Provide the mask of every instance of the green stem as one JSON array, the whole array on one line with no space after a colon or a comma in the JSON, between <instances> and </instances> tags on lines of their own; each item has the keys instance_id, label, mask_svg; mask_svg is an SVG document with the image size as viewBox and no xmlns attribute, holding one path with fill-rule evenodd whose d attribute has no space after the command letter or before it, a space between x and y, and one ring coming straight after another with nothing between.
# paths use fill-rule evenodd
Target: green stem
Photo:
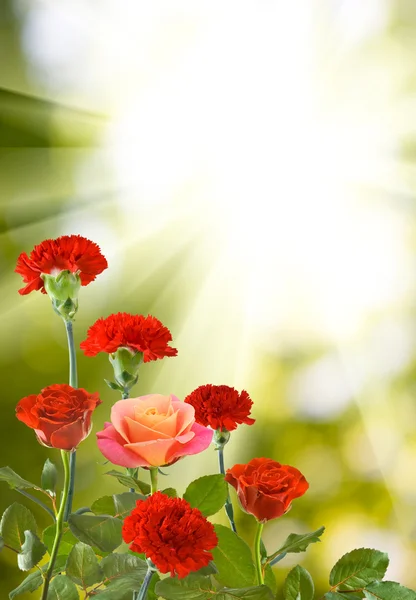
<instances>
[{"instance_id":1,"label":"green stem","mask_svg":"<svg viewBox=\"0 0 416 600\"><path fill-rule=\"evenodd\" d=\"M67 335L69 355L69 383L71 387L76 388L78 387L77 369L76 354L73 333L73 326L72 321L66 319L65 323ZM64 520L67 521L72 509L72 505L74 493L75 483L76 459L76 450L72 450L70 458L70 477L69 492L64 514Z\"/></svg>"},{"instance_id":2,"label":"green stem","mask_svg":"<svg viewBox=\"0 0 416 600\"><path fill-rule=\"evenodd\" d=\"M234 517L233 506L230 497L229 493L227 493L227 498L225 504L225 511L229 520L231 528L233 532L237 533ZM219 445L218 448L219 472L225 476L224 455L224 445Z\"/></svg>"},{"instance_id":3,"label":"green stem","mask_svg":"<svg viewBox=\"0 0 416 600\"><path fill-rule=\"evenodd\" d=\"M156 467L152 467L150 468L151 488L151 494L153 494L157 492L158 486L158 468Z\"/></svg>"},{"instance_id":4,"label":"green stem","mask_svg":"<svg viewBox=\"0 0 416 600\"><path fill-rule=\"evenodd\" d=\"M40 500L34 496L24 490L17 488L15 488L17 492L21 493L24 496L38 504L41 507L51 516L54 521L55 521L55 515L53 511L45 504Z\"/></svg>"},{"instance_id":5,"label":"green stem","mask_svg":"<svg viewBox=\"0 0 416 600\"><path fill-rule=\"evenodd\" d=\"M264 579L262 570L261 553L261 539L262 531L264 526L263 523L258 522L256 535L255 540L255 549L254 547L255 556L256 568L258 583L260 585L264 583Z\"/></svg>"},{"instance_id":6,"label":"green stem","mask_svg":"<svg viewBox=\"0 0 416 600\"><path fill-rule=\"evenodd\" d=\"M64 486L61 500L56 522L56 530L48 568L45 575L44 585L42 593L41 600L47 600L49 585L52 576L55 563L58 553L61 538L63 533L64 513L68 498L69 493L70 477L69 454L67 451L61 450L61 454L64 470Z\"/></svg>"},{"instance_id":7,"label":"green stem","mask_svg":"<svg viewBox=\"0 0 416 600\"><path fill-rule=\"evenodd\" d=\"M133 599L134 600L146 600L148 588L150 584L153 575L155 571L152 569L148 568L148 569L139 592L135 593Z\"/></svg>"}]
</instances>

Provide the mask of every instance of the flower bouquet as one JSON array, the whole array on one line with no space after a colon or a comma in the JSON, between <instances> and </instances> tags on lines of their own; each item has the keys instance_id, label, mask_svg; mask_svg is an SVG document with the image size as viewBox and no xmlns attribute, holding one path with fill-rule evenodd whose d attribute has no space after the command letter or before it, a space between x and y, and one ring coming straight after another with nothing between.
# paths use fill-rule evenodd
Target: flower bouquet
<instances>
[{"instance_id":1,"label":"flower bouquet","mask_svg":"<svg viewBox=\"0 0 416 600\"><path fill-rule=\"evenodd\" d=\"M54 311L64 320L68 340L70 373L68 383L53 384L18 401L15 416L34 431L38 442L51 449L52 461L47 458L38 483L30 483L7 466L0 469L0 479L45 509L52 522L41 534L31 511L17 501L6 509L0 523L0 548L16 554L18 568L29 573L15 590L2 590L2 598L15 598L38 589L42 600L140 600L162 598L169 600L274 600L314 600L315 594L313 578L306 569L297 564L279 585L273 567L290 553L302 553L321 538L325 527L306 534L292 533L275 548L265 548L261 535L269 520L281 518L290 508L293 501L308 492L308 481L297 468L263 457L226 469L224 451L234 430L242 424L252 426L250 394L225 385L201 385L182 401L173 395L152 394L131 398L142 363L177 355L169 329L155 317L120 313L99 319L92 325L80 347L88 358L106 352L114 371L112 380L105 383L122 397L108 410L109 420L96 435L99 450L112 466L107 474L117 479L124 492L92 499L88 507L78 507L74 501L76 486L76 455L92 428L93 413L101 402L99 395L78 387L73 321L78 309L78 293L108 267L98 245L80 236L72 235L44 241L29 254L20 254L16 269L25 283L20 295L39 290L50 297ZM416 600L416 592L384 578L388 565L388 555L378 550L360 547L341 557L330 572L328 590L321 600ZM181 499L174 488L159 489L158 475L174 463L211 448L218 453L219 473L205 475L190 483ZM240 537L236 527L229 487L235 488L241 509L256 519L257 527L253 549ZM230 527L213 523L208 519L224 508ZM60 453L64 478L63 489L57 490L57 449Z\"/></svg>"}]
</instances>

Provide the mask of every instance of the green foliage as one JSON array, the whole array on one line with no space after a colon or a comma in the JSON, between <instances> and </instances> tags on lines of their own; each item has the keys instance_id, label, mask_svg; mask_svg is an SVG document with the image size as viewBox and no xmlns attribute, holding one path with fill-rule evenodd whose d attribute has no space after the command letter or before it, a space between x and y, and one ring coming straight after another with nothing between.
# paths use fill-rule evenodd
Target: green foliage
<instances>
[{"instance_id":1,"label":"green foliage","mask_svg":"<svg viewBox=\"0 0 416 600\"><path fill-rule=\"evenodd\" d=\"M308 571L297 564L289 573L285 581L283 590L284 600L313 600L314 594L314 583Z\"/></svg>"},{"instance_id":2,"label":"green foliage","mask_svg":"<svg viewBox=\"0 0 416 600\"><path fill-rule=\"evenodd\" d=\"M240 588L224 588L217 590L211 583L209 577L203 577L196 575L190 575L183 579L171 578L167 578L157 583L155 588L156 594L168 600L208 600L212 599L219 600L233 600L236 598L243 598L246 600L273 600L274 597L270 589L265 585Z\"/></svg>"},{"instance_id":3,"label":"green foliage","mask_svg":"<svg viewBox=\"0 0 416 600\"><path fill-rule=\"evenodd\" d=\"M400 585L395 582L386 581L382 582L376 581L367 586L364 591L365 598L368 600L416 600L416 592Z\"/></svg>"},{"instance_id":4,"label":"green foliage","mask_svg":"<svg viewBox=\"0 0 416 600\"><path fill-rule=\"evenodd\" d=\"M267 564L264 571L264 581L265 585L269 587L272 591L274 595L277 593L277 583L275 575L274 575L272 567L268 564Z\"/></svg>"},{"instance_id":5,"label":"green foliage","mask_svg":"<svg viewBox=\"0 0 416 600\"><path fill-rule=\"evenodd\" d=\"M41 484L42 488L50 493L50 494L55 495L56 486L58 473L55 465L48 459L46 459L42 472L41 479Z\"/></svg>"},{"instance_id":6,"label":"green foliage","mask_svg":"<svg viewBox=\"0 0 416 600\"><path fill-rule=\"evenodd\" d=\"M97 515L83 514L79 515L73 514L70 515L68 524L74 536L80 541L86 544L97 547L104 552L111 552L117 548L122 542L122 537L121 533L122 527L122 522L117 518L105 515Z\"/></svg>"},{"instance_id":7,"label":"green foliage","mask_svg":"<svg viewBox=\"0 0 416 600\"><path fill-rule=\"evenodd\" d=\"M324 531L326 527L322 527L317 530L313 532L304 534L290 534L280 548L270 556L269 556L267 560L272 563L274 558L281 554L286 553L298 553L306 551L308 546L313 543L320 542L320 538Z\"/></svg>"},{"instance_id":8,"label":"green foliage","mask_svg":"<svg viewBox=\"0 0 416 600\"><path fill-rule=\"evenodd\" d=\"M106 579L112 580L114 578L135 573L143 579L147 571L147 563L135 555L114 553L103 558L100 564L101 568Z\"/></svg>"},{"instance_id":9,"label":"green foliage","mask_svg":"<svg viewBox=\"0 0 416 600\"><path fill-rule=\"evenodd\" d=\"M69 578L77 584L85 588L103 580L103 572L98 562L96 555L90 546L79 541L72 549L68 557L66 568L66 573Z\"/></svg>"},{"instance_id":10,"label":"green foliage","mask_svg":"<svg viewBox=\"0 0 416 600\"><path fill-rule=\"evenodd\" d=\"M331 571L329 580L332 588L336 591L350 591L363 588L369 584L376 580L381 580L384 576L389 563L388 555L377 550L363 548L351 551L340 558Z\"/></svg>"},{"instance_id":11,"label":"green foliage","mask_svg":"<svg viewBox=\"0 0 416 600\"><path fill-rule=\"evenodd\" d=\"M0 537L0 552L4 547L4 541L2 537Z\"/></svg>"},{"instance_id":12,"label":"green foliage","mask_svg":"<svg viewBox=\"0 0 416 600\"><path fill-rule=\"evenodd\" d=\"M227 527L220 525L215 525L215 529L219 543L212 551L216 568L218 572L215 576L219 583L232 587L243 587L250 586L256 582L256 573L250 549L246 543Z\"/></svg>"},{"instance_id":13,"label":"green foliage","mask_svg":"<svg viewBox=\"0 0 416 600\"><path fill-rule=\"evenodd\" d=\"M29 570L39 563L46 552L47 548L32 531L26 530L24 533L25 539L21 547L21 550L17 557L18 566L21 570L25 571Z\"/></svg>"},{"instance_id":14,"label":"green foliage","mask_svg":"<svg viewBox=\"0 0 416 600\"><path fill-rule=\"evenodd\" d=\"M112 496L104 496L96 500L91 506L91 512L97 515L108 515L123 519L135 508L137 500L141 499L145 499L145 496L136 493L126 492L121 494L117 494Z\"/></svg>"},{"instance_id":15,"label":"green foliage","mask_svg":"<svg viewBox=\"0 0 416 600\"><path fill-rule=\"evenodd\" d=\"M79 597L77 589L74 583L67 576L63 575L58 575L51 581L48 592L47 600L79 600Z\"/></svg>"},{"instance_id":16,"label":"green foliage","mask_svg":"<svg viewBox=\"0 0 416 600\"><path fill-rule=\"evenodd\" d=\"M10 600L24 593L33 592L41 586L43 582L42 573L45 573L49 565L49 562L33 573L29 574L19 586L10 592L9 596ZM55 575L64 569L67 558L67 556L58 556L55 563L53 571L53 575Z\"/></svg>"},{"instance_id":17,"label":"green foliage","mask_svg":"<svg viewBox=\"0 0 416 600\"><path fill-rule=\"evenodd\" d=\"M177 491L174 488L170 487L168 488L163 489L165 490L161 490L162 493L170 497L174 498L178 497Z\"/></svg>"},{"instance_id":18,"label":"green foliage","mask_svg":"<svg viewBox=\"0 0 416 600\"><path fill-rule=\"evenodd\" d=\"M106 474L114 477L123 485L129 488L132 488L140 492L145 495L149 495L151 491L150 485L132 476L123 473L116 470L112 470L105 473Z\"/></svg>"},{"instance_id":19,"label":"green foliage","mask_svg":"<svg viewBox=\"0 0 416 600\"><path fill-rule=\"evenodd\" d=\"M193 508L197 508L207 517L217 513L224 505L226 501L228 493L228 488L226 483L222 474L216 474L202 477L192 482L187 488L183 497L190 503Z\"/></svg>"},{"instance_id":20,"label":"green foliage","mask_svg":"<svg viewBox=\"0 0 416 600\"><path fill-rule=\"evenodd\" d=\"M0 532L5 544L16 550L20 549L25 540L25 531L30 531L36 534L36 521L31 511L24 506L18 503L13 503L4 511L0 524Z\"/></svg>"},{"instance_id":21,"label":"green foliage","mask_svg":"<svg viewBox=\"0 0 416 600\"><path fill-rule=\"evenodd\" d=\"M63 554L68 555L78 540L71 532L68 528L64 528L63 534L61 540L58 551L59 556ZM52 525L44 529L42 539L48 550L49 554L51 553L56 531L56 525Z\"/></svg>"},{"instance_id":22,"label":"green foliage","mask_svg":"<svg viewBox=\"0 0 416 600\"><path fill-rule=\"evenodd\" d=\"M0 468L0 481L6 482L13 489L17 488L20 489L30 488L35 489L39 489L39 487L32 483L22 478L9 467L7 466Z\"/></svg>"}]
</instances>

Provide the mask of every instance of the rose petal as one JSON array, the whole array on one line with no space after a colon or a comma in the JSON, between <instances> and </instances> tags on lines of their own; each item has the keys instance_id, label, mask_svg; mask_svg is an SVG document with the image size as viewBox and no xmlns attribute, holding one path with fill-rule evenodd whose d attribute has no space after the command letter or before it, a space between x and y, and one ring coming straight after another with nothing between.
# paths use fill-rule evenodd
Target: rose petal
<instances>
[{"instance_id":1,"label":"rose petal","mask_svg":"<svg viewBox=\"0 0 416 600\"><path fill-rule=\"evenodd\" d=\"M169 454L172 447L176 446L177 442L175 439L160 439L158 440L126 444L125 447L136 454L140 458L144 461L146 465L156 467L164 465L168 462L167 457Z\"/></svg>"},{"instance_id":2,"label":"rose petal","mask_svg":"<svg viewBox=\"0 0 416 600\"><path fill-rule=\"evenodd\" d=\"M53 447L56 448L69 451L74 449L78 446L80 442L88 436L89 430L85 429L85 420L81 417L74 422L63 426L52 433L50 437L50 442Z\"/></svg>"},{"instance_id":3,"label":"rose petal","mask_svg":"<svg viewBox=\"0 0 416 600\"><path fill-rule=\"evenodd\" d=\"M97 444L102 454L113 464L131 468L147 466L151 466L145 460L140 458L137 454L125 447L125 442L122 436L117 431L111 423L105 423L105 429L102 431L97 433Z\"/></svg>"},{"instance_id":4,"label":"rose petal","mask_svg":"<svg viewBox=\"0 0 416 600\"><path fill-rule=\"evenodd\" d=\"M188 455L194 455L208 448L212 440L213 435L213 431L196 423L194 423L190 431L194 434L193 438L187 443L183 443L175 449L175 453L169 456L169 462L176 458Z\"/></svg>"},{"instance_id":5,"label":"rose petal","mask_svg":"<svg viewBox=\"0 0 416 600\"><path fill-rule=\"evenodd\" d=\"M175 436L170 436L148 427L140 422L134 420L129 417L125 417L125 423L127 427L127 434L128 442L138 441L143 442L152 441L162 439L171 439Z\"/></svg>"}]
</instances>

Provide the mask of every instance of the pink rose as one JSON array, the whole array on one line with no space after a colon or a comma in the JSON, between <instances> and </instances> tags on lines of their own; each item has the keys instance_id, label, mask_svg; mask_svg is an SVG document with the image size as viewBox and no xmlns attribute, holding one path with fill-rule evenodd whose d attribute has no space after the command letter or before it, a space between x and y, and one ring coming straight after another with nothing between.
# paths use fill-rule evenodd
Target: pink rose
<instances>
[{"instance_id":1,"label":"pink rose","mask_svg":"<svg viewBox=\"0 0 416 600\"><path fill-rule=\"evenodd\" d=\"M156 394L151 394L135 398L122 400L115 403L111 411L111 423L105 423L105 429L97 434L99 449L106 458L114 464L126 467L156 467L170 464L187 455L197 454L208 447L212 439L213 431L196 423L194 407L181 401L173 395L167 396Z\"/></svg>"}]
</instances>

